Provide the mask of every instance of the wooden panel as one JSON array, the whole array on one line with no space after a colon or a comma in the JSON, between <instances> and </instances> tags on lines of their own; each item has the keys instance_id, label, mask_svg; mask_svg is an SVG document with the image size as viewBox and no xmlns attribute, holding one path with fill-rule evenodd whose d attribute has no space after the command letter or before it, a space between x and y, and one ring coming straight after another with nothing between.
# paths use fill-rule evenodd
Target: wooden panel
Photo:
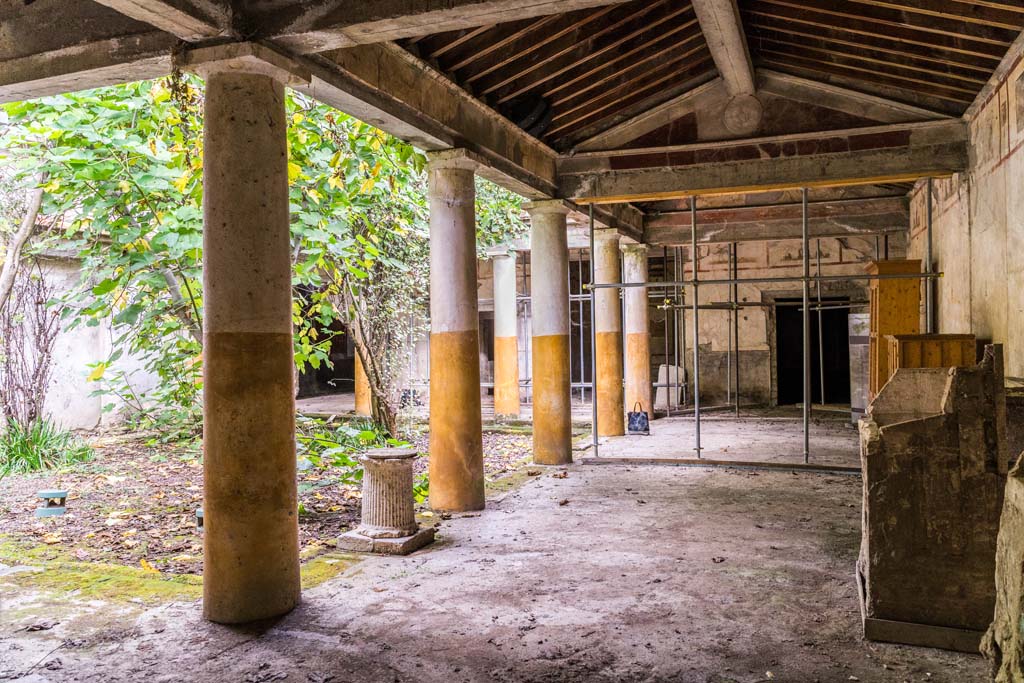
<instances>
[{"instance_id":1,"label":"wooden panel","mask_svg":"<svg viewBox=\"0 0 1024 683\"><path fill-rule=\"evenodd\" d=\"M880 279L871 281L869 290L870 304L869 379L869 392L872 400L891 376L887 336L901 334L918 334L920 321L920 279L908 279ZM921 272L921 260L891 260L871 262L866 269L869 274L876 275L915 274Z\"/></svg>"},{"instance_id":2,"label":"wooden panel","mask_svg":"<svg viewBox=\"0 0 1024 683\"><path fill-rule=\"evenodd\" d=\"M975 352L976 346L975 336L967 334L950 334L916 335L897 334L886 336L888 358L889 378L900 368L934 368L964 366L972 366L976 364Z\"/></svg>"}]
</instances>

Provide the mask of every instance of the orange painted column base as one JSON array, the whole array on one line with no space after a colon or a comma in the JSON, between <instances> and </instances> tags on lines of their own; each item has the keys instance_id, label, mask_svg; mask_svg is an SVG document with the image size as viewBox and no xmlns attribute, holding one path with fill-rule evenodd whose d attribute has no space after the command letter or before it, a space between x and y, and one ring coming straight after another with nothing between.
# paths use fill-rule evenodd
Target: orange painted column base
<instances>
[{"instance_id":1,"label":"orange painted column base","mask_svg":"<svg viewBox=\"0 0 1024 683\"><path fill-rule=\"evenodd\" d=\"M295 418L292 335L288 333L207 333L205 337L204 448L204 562L203 581L205 618L221 623L244 623L287 612L299 602L300 593L294 424Z\"/></svg>"},{"instance_id":2,"label":"orange painted column base","mask_svg":"<svg viewBox=\"0 0 1024 683\"><path fill-rule=\"evenodd\" d=\"M520 417L520 401L518 359L518 341L516 337L495 337L494 342L495 359L494 364L494 408L496 417L515 418Z\"/></svg>"},{"instance_id":3,"label":"orange painted column base","mask_svg":"<svg viewBox=\"0 0 1024 683\"><path fill-rule=\"evenodd\" d=\"M624 406L629 411L633 411L633 406L639 403L645 412L652 413L652 389L650 379L650 335L646 333L627 333L626 339L625 401Z\"/></svg>"},{"instance_id":4,"label":"orange painted column base","mask_svg":"<svg viewBox=\"0 0 1024 683\"><path fill-rule=\"evenodd\" d=\"M559 465L572 463L570 384L570 364L569 335L559 334L532 338L533 374L533 450L535 463L546 465Z\"/></svg>"},{"instance_id":5,"label":"orange painted column base","mask_svg":"<svg viewBox=\"0 0 1024 683\"><path fill-rule=\"evenodd\" d=\"M370 416L372 412L371 403L371 391L369 382L359 355L357 353L354 360L355 394L355 414L359 416Z\"/></svg>"},{"instance_id":6,"label":"orange painted column base","mask_svg":"<svg viewBox=\"0 0 1024 683\"><path fill-rule=\"evenodd\" d=\"M625 419L623 386L622 341L621 332L598 332L595 336L595 355L597 367L596 385L597 384L598 415L597 419L599 436L619 436L625 434Z\"/></svg>"},{"instance_id":7,"label":"orange painted column base","mask_svg":"<svg viewBox=\"0 0 1024 683\"><path fill-rule=\"evenodd\" d=\"M434 510L449 511L482 510L485 504L482 445L478 330L432 333L430 339L430 437L429 456L430 505Z\"/></svg>"}]
</instances>

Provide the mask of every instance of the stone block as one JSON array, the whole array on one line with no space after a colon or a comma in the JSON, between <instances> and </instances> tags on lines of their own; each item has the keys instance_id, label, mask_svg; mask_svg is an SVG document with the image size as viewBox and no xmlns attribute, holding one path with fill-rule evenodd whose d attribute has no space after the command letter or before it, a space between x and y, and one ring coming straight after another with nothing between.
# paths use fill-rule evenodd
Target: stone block
<instances>
[{"instance_id":1,"label":"stone block","mask_svg":"<svg viewBox=\"0 0 1024 683\"><path fill-rule=\"evenodd\" d=\"M886 640L951 648L950 629L974 633L970 638L957 637L955 649L976 650L981 634L989 624L995 601L995 550L1005 482L1005 408L1000 347L988 347L983 363L972 367L899 370L875 398L860 426L864 494L862 547L858 566L866 638L885 632Z\"/></svg>"},{"instance_id":2,"label":"stone block","mask_svg":"<svg viewBox=\"0 0 1024 683\"><path fill-rule=\"evenodd\" d=\"M434 528L424 527L412 535L398 538L373 538L363 535L357 530L348 532L339 537L338 548L342 550L389 555L407 555L433 542L435 533Z\"/></svg>"}]
</instances>

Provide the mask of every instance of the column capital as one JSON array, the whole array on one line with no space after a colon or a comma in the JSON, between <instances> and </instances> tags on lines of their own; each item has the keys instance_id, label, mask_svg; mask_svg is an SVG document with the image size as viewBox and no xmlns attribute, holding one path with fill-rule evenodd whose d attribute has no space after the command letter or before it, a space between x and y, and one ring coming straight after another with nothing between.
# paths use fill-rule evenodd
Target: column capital
<instances>
[{"instance_id":1,"label":"column capital","mask_svg":"<svg viewBox=\"0 0 1024 683\"><path fill-rule=\"evenodd\" d=\"M603 229L594 229L594 237L595 241L604 243L611 242L619 243L622 236L617 229L605 228Z\"/></svg>"},{"instance_id":2,"label":"column capital","mask_svg":"<svg viewBox=\"0 0 1024 683\"><path fill-rule=\"evenodd\" d=\"M455 148L427 153L429 170L467 170L475 172L485 165L482 158L469 150L462 148Z\"/></svg>"},{"instance_id":3,"label":"column capital","mask_svg":"<svg viewBox=\"0 0 1024 683\"><path fill-rule=\"evenodd\" d=\"M196 73L205 78L216 73L243 73L267 76L280 82L286 86L293 87L309 84L312 78L311 72L290 58L264 45L251 42L240 42L185 50L174 57L175 68Z\"/></svg>"},{"instance_id":4,"label":"column capital","mask_svg":"<svg viewBox=\"0 0 1024 683\"><path fill-rule=\"evenodd\" d=\"M639 254L648 252L651 246L645 243L624 242L619 245L623 253L635 254Z\"/></svg>"},{"instance_id":5,"label":"column capital","mask_svg":"<svg viewBox=\"0 0 1024 683\"><path fill-rule=\"evenodd\" d=\"M486 251L486 256L492 260L506 258L514 258L517 251L515 247L508 245L501 246L493 247Z\"/></svg>"},{"instance_id":6,"label":"column capital","mask_svg":"<svg viewBox=\"0 0 1024 683\"><path fill-rule=\"evenodd\" d=\"M549 200L539 200L533 201L523 204L522 208L529 213L531 217L538 214L561 214L566 215L571 211L564 200L555 199Z\"/></svg>"}]
</instances>

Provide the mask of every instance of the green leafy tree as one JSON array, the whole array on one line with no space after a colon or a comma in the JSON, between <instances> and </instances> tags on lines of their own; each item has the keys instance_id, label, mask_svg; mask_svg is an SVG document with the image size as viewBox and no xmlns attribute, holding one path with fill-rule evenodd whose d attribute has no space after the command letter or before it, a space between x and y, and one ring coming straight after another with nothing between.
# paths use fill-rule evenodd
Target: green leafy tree
<instances>
[{"instance_id":1,"label":"green leafy tree","mask_svg":"<svg viewBox=\"0 0 1024 683\"><path fill-rule=\"evenodd\" d=\"M43 212L64 217L62 228L49 236L76 250L86 275L80 287L62 297L63 314L69 326L115 322L114 353L93 368L90 378L130 407L140 426L159 427L170 440L198 432L202 383L202 84L194 77L175 75L168 78L3 106L8 124L0 142L22 175L45 174ZM408 144L297 93L287 93L296 367L300 370L327 364L336 321L346 324L373 389L373 418L390 433L395 433L408 345L425 327L429 261L425 199L424 156ZM518 197L484 181L478 185L480 244L485 247L524 232ZM117 362L127 353L144 360L145 369L159 377L155 390L140 392Z\"/></svg>"}]
</instances>

